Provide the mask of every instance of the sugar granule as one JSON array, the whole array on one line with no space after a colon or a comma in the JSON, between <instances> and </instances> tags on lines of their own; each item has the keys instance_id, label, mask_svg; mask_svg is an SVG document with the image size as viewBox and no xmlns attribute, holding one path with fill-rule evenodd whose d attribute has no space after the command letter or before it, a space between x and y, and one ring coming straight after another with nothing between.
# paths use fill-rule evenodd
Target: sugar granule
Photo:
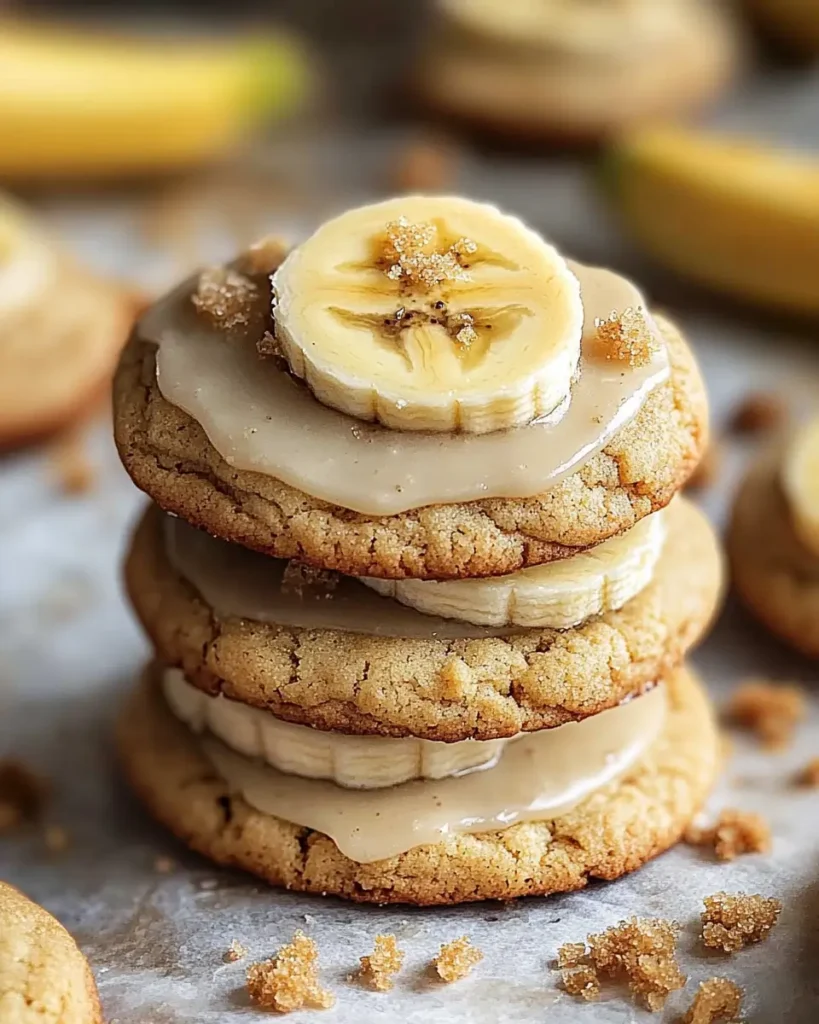
<instances>
[{"instance_id":1,"label":"sugar granule","mask_svg":"<svg viewBox=\"0 0 819 1024\"><path fill-rule=\"evenodd\" d=\"M729 979L715 977L701 983L691 1006L682 1020L682 1024L717 1024L717 1022L731 1022L736 1021L741 1011L743 995L742 989Z\"/></svg>"},{"instance_id":2,"label":"sugar granule","mask_svg":"<svg viewBox=\"0 0 819 1024\"><path fill-rule=\"evenodd\" d=\"M245 946L241 944L235 937L231 942L228 948L224 953L222 958L224 962L229 963L236 962L244 958L247 954L247 950Z\"/></svg>"},{"instance_id":3,"label":"sugar granule","mask_svg":"<svg viewBox=\"0 0 819 1024\"><path fill-rule=\"evenodd\" d=\"M395 936L391 934L375 936L374 949L371 954L360 958L361 967L360 974L373 988L379 991L389 991L393 986L392 977L400 971L404 960L404 952L398 948Z\"/></svg>"},{"instance_id":4,"label":"sugar granule","mask_svg":"<svg viewBox=\"0 0 819 1024\"><path fill-rule=\"evenodd\" d=\"M0 831L16 827L27 821L33 821L41 814L47 798L49 788L46 782L21 762L13 759L0 760Z\"/></svg>"},{"instance_id":5,"label":"sugar granule","mask_svg":"<svg viewBox=\"0 0 819 1024\"><path fill-rule=\"evenodd\" d=\"M590 965L582 965L572 969L565 970L562 976L562 983L564 988L569 994L580 997L587 1001L596 1001L600 996L600 982L596 971Z\"/></svg>"},{"instance_id":6,"label":"sugar granule","mask_svg":"<svg viewBox=\"0 0 819 1024\"><path fill-rule=\"evenodd\" d=\"M734 693L728 708L728 715L734 722L755 732L768 749L782 749L790 742L797 724L805 717L807 708L804 692L799 686L773 684L759 680L751 680L741 685Z\"/></svg>"},{"instance_id":7,"label":"sugar granule","mask_svg":"<svg viewBox=\"0 0 819 1024\"><path fill-rule=\"evenodd\" d=\"M797 784L804 787L815 788L819 787L819 757L815 757L810 760L798 774L796 780Z\"/></svg>"},{"instance_id":8,"label":"sugar granule","mask_svg":"<svg viewBox=\"0 0 819 1024\"><path fill-rule=\"evenodd\" d=\"M582 942L566 943L560 946L558 950L557 963L559 968L570 968L578 966L585 961L587 954L586 944Z\"/></svg>"},{"instance_id":9,"label":"sugar granule","mask_svg":"<svg viewBox=\"0 0 819 1024\"><path fill-rule=\"evenodd\" d=\"M768 853L771 848L771 832L767 822L760 814L731 808L727 808L722 810L714 826L707 828L689 826L685 834L685 841L693 845L713 845L714 851L718 859L728 861L734 860L738 856L749 853Z\"/></svg>"},{"instance_id":10,"label":"sugar granule","mask_svg":"<svg viewBox=\"0 0 819 1024\"><path fill-rule=\"evenodd\" d=\"M609 317L596 320L597 340L607 359L624 362L634 367L648 365L656 351L656 344L642 308L628 308L621 313L612 312Z\"/></svg>"},{"instance_id":11,"label":"sugar granule","mask_svg":"<svg viewBox=\"0 0 819 1024\"><path fill-rule=\"evenodd\" d=\"M728 953L735 952L747 945L764 940L777 922L782 906L778 899L742 893L730 894L723 891L704 898L705 909L702 915L702 940L705 946L722 950Z\"/></svg>"},{"instance_id":12,"label":"sugar granule","mask_svg":"<svg viewBox=\"0 0 819 1024\"><path fill-rule=\"evenodd\" d=\"M283 359L284 355L280 343L273 333L269 331L265 331L257 342L257 352L263 358Z\"/></svg>"},{"instance_id":13,"label":"sugar granule","mask_svg":"<svg viewBox=\"0 0 819 1024\"><path fill-rule=\"evenodd\" d=\"M445 281L468 281L472 278L463 264L464 258L477 252L477 244L463 237L444 250L438 243L438 228L434 224L426 222L410 223L405 216L387 225L379 261L386 274L391 280L419 289L428 291Z\"/></svg>"},{"instance_id":14,"label":"sugar granule","mask_svg":"<svg viewBox=\"0 0 819 1024\"><path fill-rule=\"evenodd\" d=\"M307 1007L324 1009L333 1006L335 1002L334 994L320 987L318 976L318 950L315 942L297 930L291 943L284 945L273 958L250 965L246 975L248 992L252 1001L262 1008L284 1013Z\"/></svg>"},{"instance_id":15,"label":"sugar granule","mask_svg":"<svg viewBox=\"0 0 819 1024\"><path fill-rule=\"evenodd\" d=\"M247 277L231 269L223 267L211 267L201 273L194 293L190 299L199 313L211 320L214 325L223 330L230 330L248 325L253 312L253 304L259 295L257 286Z\"/></svg>"},{"instance_id":16,"label":"sugar granule","mask_svg":"<svg viewBox=\"0 0 819 1024\"><path fill-rule=\"evenodd\" d=\"M588 936L591 963L599 973L604 973L614 978L625 978L634 997L650 1010L655 1011L662 1009L669 994L684 986L686 980L676 959L677 929L673 923L662 919L646 919L632 918L606 930L602 933Z\"/></svg>"},{"instance_id":17,"label":"sugar granule","mask_svg":"<svg viewBox=\"0 0 819 1024\"><path fill-rule=\"evenodd\" d=\"M472 946L467 936L463 936L448 943L442 944L438 956L432 961L439 977L445 982L453 982L466 977L477 964L483 960L483 952Z\"/></svg>"}]
</instances>

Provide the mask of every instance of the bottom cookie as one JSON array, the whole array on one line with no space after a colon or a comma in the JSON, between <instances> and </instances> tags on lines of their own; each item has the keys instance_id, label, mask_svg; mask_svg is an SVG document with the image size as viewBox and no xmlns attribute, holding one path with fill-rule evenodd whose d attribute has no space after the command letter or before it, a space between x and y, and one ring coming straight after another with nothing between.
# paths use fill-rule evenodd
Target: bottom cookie
<instances>
[{"instance_id":1,"label":"bottom cookie","mask_svg":"<svg viewBox=\"0 0 819 1024\"><path fill-rule=\"evenodd\" d=\"M752 468L741 487L735 502L727 544L733 582L740 597L753 614L779 637L809 657L819 658L819 559L804 547L793 529L785 496L777 480L782 452L774 452Z\"/></svg>"},{"instance_id":2,"label":"bottom cookie","mask_svg":"<svg viewBox=\"0 0 819 1024\"><path fill-rule=\"evenodd\" d=\"M344 856L327 836L256 811L243 798L233 795L202 752L197 738L171 714L150 671L127 703L118 730L120 754L131 784L154 815L190 846L223 865L241 867L285 888L340 896L363 902L429 905L546 894L580 889L592 878L612 880L636 868L675 843L705 800L719 768L718 738L708 700L699 683L687 670L679 670L668 679L669 710L663 733L634 768L556 820L519 824L499 832L454 836L434 845L421 846L388 859L362 865Z\"/></svg>"},{"instance_id":3,"label":"bottom cookie","mask_svg":"<svg viewBox=\"0 0 819 1024\"><path fill-rule=\"evenodd\" d=\"M103 1019L96 987L88 964L72 938L57 920L10 885L0 882L0 1021L6 1024L101 1024Z\"/></svg>"}]
</instances>

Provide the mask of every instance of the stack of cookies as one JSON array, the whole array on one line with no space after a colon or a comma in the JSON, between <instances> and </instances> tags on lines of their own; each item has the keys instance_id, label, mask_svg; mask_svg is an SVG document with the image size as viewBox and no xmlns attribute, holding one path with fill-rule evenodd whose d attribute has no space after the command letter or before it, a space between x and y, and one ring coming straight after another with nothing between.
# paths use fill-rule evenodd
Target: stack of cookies
<instances>
[{"instance_id":1,"label":"stack of cookies","mask_svg":"<svg viewBox=\"0 0 819 1024\"><path fill-rule=\"evenodd\" d=\"M154 502L137 528L125 569L129 595L156 653L120 722L119 743L127 775L152 812L191 846L221 863L241 866L278 885L373 902L449 903L578 889L591 878L614 879L674 844L700 807L718 771L717 738L707 698L682 660L711 620L721 589L721 565L715 537L701 514L677 493L696 466L707 440L707 404L693 355L673 325L651 316L635 286L611 272L568 262L533 230L493 207L458 198L407 197L352 210L330 221L288 254L272 239L182 285L143 315L123 356L115 387L117 444L128 472Z\"/></svg>"}]
</instances>

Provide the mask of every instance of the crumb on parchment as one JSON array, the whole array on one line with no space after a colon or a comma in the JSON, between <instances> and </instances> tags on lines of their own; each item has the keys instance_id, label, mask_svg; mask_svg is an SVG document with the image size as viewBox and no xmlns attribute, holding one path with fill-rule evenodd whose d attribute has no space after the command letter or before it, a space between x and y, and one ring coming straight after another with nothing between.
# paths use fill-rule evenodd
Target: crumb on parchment
<instances>
[{"instance_id":1,"label":"crumb on parchment","mask_svg":"<svg viewBox=\"0 0 819 1024\"><path fill-rule=\"evenodd\" d=\"M393 976L400 971L404 960L404 951L398 948L395 935L389 934L383 935L379 934L375 936L373 953L360 958L360 975L373 988L379 991L389 991L393 986Z\"/></svg>"},{"instance_id":2,"label":"crumb on parchment","mask_svg":"<svg viewBox=\"0 0 819 1024\"><path fill-rule=\"evenodd\" d=\"M442 944L439 953L433 962L436 971L441 980L448 983L460 980L467 976L478 963L482 961L483 955L481 950L472 946L467 936L463 936L448 943Z\"/></svg>"},{"instance_id":3,"label":"crumb on parchment","mask_svg":"<svg viewBox=\"0 0 819 1024\"><path fill-rule=\"evenodd\" d=\"M685 841L692 845L704 846L712 845L717 858L726 861L734 860L738 856L749 853L768 853L771 848L771 832L767 821L758 813L729 808L722 810L715 824L711 827L699 827L691 824L685 833Z\"/></svg>"},{"instance_id":4,"label":"crumb on parchment","mask_svg":"<svg viewBox=\"0 0 819 1024\"><path fill-rule=\"evenodd\" d=\"M762 432L771 430L783 424L787 417L787 404L783 396L773 392L750 392L740 402L734 411L731 421L731 427L735 432L749 434Z\"/></svg>"},{"instance_id":5,"label":"crumb on parchment","mask_svg":"<svg viewBox=\"0 0 819 1024\"><path fill-rule=\"evenodd\" d=\"M682 1020L682 1024L718 1024L718 1022L733 1022L737 1020L741 1011L743 995L742 989L729 979L715 977L702 982L688 1011Z\"/></svg>"},{"instance_id":6,"label":"crumb on parchment","mask_svg":"<svg viewBox=\"0 0 819 1024\"><path fill-rule=\"evenodd\" d=\"M808 762L798 774L796 780L797 784L809 788L819 788L819 757L814 757Z\"/></svg>"},{"instance_id":7,"label":"crumb on parchment","mask_svg":"<svg viewBox=\"0 0 819 1024\"><path fill-rule=\"evenodd\" d=\"M6 759L0 761L0 832L16 827L27 821L36 820L41 814L49 793L48 783L19 760Z\"/></svg>"},{"instance_id":8,"label":"crumb on parchment","mask_svg":"<svg viewBox=\"0 0 819 1024\"><path fill-rule=\"evenodd\" d=\"M630 307L621 313L612 312L609 317L596 320L597 341L607 359L623 362L635 367L648 365L656 351L656 344L643 309Z\"/></svg>"},{"instance_id":9,"label":"crumb on parchment","mask_svg":"<svg viewBox=\"0 0 819 1024\"><path fill-rule=\"evenodd\" d=\"M731 953L741 950L744 946L764 940L777 922L783 906L778 899L742 893L730 894L723 891L704 898L705 909L702 915L702 940L705 946Z\"/></svg>"},{"instance_id":10,"label":"crumb on parchment","mask_svg":"<svg viewBox=\"0 0 819 1024\"><path fill-rule=\"evenodd\" d=\"M318 970L318 950L315 941L298 930L290 943L283 946L274 957L251 965L247 971L247 989L253 1003L264 1009L285 1013L308 1007L322 1009L333 1007L336 996L319 985Z\"/></svg>"},{"instance_id":11,"label":"crumb on parchment","mask_svg":"<svg viewBox=\"0 0 819 1024\"><path fill-rule=\"evenodd\" d=\"M586 1001L596 1001L600 996L600 984L598 975L594 968L589 965L582 965L563 971L562 980L563 987L569 994L580 997Z\"/></svg>"},{"instance_id":12,"label":"crumb on parchment","mask_svg":"<svg viewBox=\"0 0 819 1024\"><path fill-rule=\"evenodd\" d=\"M193 305L200 314L207 317L217 327L223 330L229 330L249 324L253 313L253 304L259 294L257 286L246 276L226 267L212 267L204 270L200 275L196 289L191 298Z\"/></svg>"},{"instance_id":13,"label":"crumb on parchment","mask_svg":"<svg viewBox=\"0 0 819 1024\"><path fill-rule=\"evenodd\" d=\"M676 959L677 927L673 922L658 918L650 919L630 918L601 933L588 936L590 962L598 973L627 980L634 998L652 1012L662 1009L670 993L684 986L686 980Z\"/></svg>"},{"instance_id":14,"label":"crumb on parchment","mask_svg":"<svg viewBox=\"0 0 819 1024\"><path fill-rule=\"evenodd\" d=\"M236 962L244 958L247 954L247 948L234 938L224 953L222 958L224 962L229 963Z\"/></svg>"},{"instance_id":15,"label":"crumb on parchment","mask_svg":"<svg viewBox=\"0 0 819 1024\"><path fill-rule=\"evenodd\" d=\"M558 950L557 964L560 969L576 967L584 963L587 956L587 948L585 943L581 942L570 942L560 946Z\"/></svg>"},{"instance_id":16,"label":"crumb on parchment","mask_svg":"<svg viewBox=\"0 0 819 1024\"><path fill-rule=\"evenodd\" d=\"M804 690L798 686L775 684L759 680L749 680L741 685L733 694L728 707L728 715L734 722L755 732L765 747L772 750L784 748L789 744L797 724L805 717L807 708Z\"/></svg>"}]
</instances>

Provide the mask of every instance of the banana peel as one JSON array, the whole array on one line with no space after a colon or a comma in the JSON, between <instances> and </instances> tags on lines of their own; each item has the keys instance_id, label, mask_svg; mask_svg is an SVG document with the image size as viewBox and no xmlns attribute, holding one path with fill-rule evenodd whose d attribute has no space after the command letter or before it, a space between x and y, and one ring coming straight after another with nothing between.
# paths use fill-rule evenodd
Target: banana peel
<instances>
[{"instance_id":1,"label":"banana peel","mask_svg":"<svg viewBox=\"0 0 819 1024\"><path fill-rule=\"evenodd\" d=\"M265 37L189 41L91 34L3 19L0 30L0 177L19 180L127 176L188 169L234 148L262 120L292 112L310 92L311 76L307 59L293 39L273 33Z\"/></svg>"},{"instance_id":2,"label":"banana peel","mask_svg":"<svg viewBox=\"0 0 819 1024\"><path fill-rule=\"evenodd\" d=\"M681 128L656 127L638 131L621 139L606 163L607 184L630 232L653 257L679 273L732 296L799 314L819 315L819 160L747 141Z\"/></svg>"}]
</instances>

